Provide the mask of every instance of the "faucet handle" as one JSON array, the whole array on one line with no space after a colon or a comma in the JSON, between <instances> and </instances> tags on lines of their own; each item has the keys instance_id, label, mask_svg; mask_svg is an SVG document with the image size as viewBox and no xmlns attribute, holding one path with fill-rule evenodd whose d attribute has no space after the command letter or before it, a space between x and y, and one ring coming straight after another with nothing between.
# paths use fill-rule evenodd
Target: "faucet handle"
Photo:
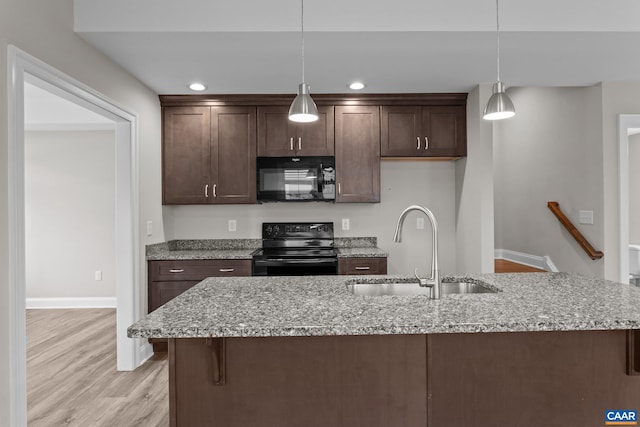
<instances>
[{"instance_id":1,"label":"faucet handle","mask_svg":"<svg viewBox=\"0 0 640 427\"><path fill-rule=\"evenodd\" d=\"M414 276L418 281L419 285L425 287L430 286L434 286L428 282L428 279L418 277L417 268L415 268L414 271Z\"/></svg>"}]
</instances>

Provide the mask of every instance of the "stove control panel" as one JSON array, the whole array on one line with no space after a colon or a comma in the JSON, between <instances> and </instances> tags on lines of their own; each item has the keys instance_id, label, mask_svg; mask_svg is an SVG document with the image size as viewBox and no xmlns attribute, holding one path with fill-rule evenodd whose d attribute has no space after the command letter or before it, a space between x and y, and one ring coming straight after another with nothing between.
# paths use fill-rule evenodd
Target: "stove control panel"
<instances>
[{"instance_id":1,"label":"stove control panel","mask_svg":"<svg viewBox=\"0 0 640 427\"><path fill-rule=\"evenodd\" d=\"M262 239L284 239L307 238L311 237L320 238L333 238L333 223L263 223L262 228Z\"/></svg>"}]
</instances>

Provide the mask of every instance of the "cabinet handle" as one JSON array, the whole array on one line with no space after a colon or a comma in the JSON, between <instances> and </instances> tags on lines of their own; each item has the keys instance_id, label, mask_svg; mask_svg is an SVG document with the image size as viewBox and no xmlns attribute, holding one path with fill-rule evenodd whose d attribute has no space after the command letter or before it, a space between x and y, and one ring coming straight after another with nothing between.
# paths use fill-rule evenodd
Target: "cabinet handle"
<instances>
[{"instance_id":1,"label":"cabinet handle","mask_svg":"<svg viewBox=\"0 0 640 427\"><path fill-rule=\"evenodd\" d=\"M215 386L223 386L226 382L226 371L225 342L226 344L225 338L206 338L206 344L209 348L210 354L209 364L210 364L209 370L211 383Z\"/></svg>"},{"instance_id":2,"label":"cabinet handle","mask_svg":"<svg viewBox=\"0 0 640 427\"><path fill-rule=\"evenodd\" d=\"M418 135L417 140L417 148L419 151L421 143L420 138Z\"/></svg>"},{"instance_id":3,"label":"cabinet handle","mask_svg":"<svg viewBox=\"0 0 640 427\"><path fill-rule=\"evenodd\" d=\"M429 141L427 136L425 136L425 148L424 148L426 151L429 147Z\"/></svg>"},{"instance_id":4,"label":"cabinet handle","mask_svg":"<svg viewBox=\"0 0 640 427\"><path fill-rule=\"evenodd\" d=\"M209 184L206 184L205 187L205 198L208 198L209 197L208 192Z\"/></svg>"},{"instance_id":5,"label":"cabinet handle","mask_svg":"<svg viewBox=\"0 0 640 427\"><path fill-rule=\"evenodd\" d=\"M342 184L338 183L338 193L340 196L341 192L341 185Z\"/></svg>"},{"instance_id":6,"label":"cabinet handle","mask_svg":"<svg viewBox=\"0 0 640 427\"><path fill-rule=\"evenodd\" d=\"M234 268L221 268L220 267L219 272L227 273L230 272L234 272Z\"/></svg>"},{"instance_id":7,"label":"cabinet handle","mask_svg":"<svg viewBox=\"0 0 640 427\"><path fill-rule=\"evenodd\" d=\"M184 272L184 269L170 269L169 272L172 273L180 273Z\"/></svg>"},{"instance_id":8,"label":"cabinet handle","mask_svg":"<svg viewBox=\"0 0 640 427\"><path fill-rule=\"evenodd\" d=\"M634 376L640 376L640 330L627 330L627 338L626 342L627 350L627 375Z\"/></svg>"},{"instance_id":9,"label":"cabinet handle","mask_svg":"<svg viewBox=\"0 0 640 427\"><path fill-rule=\"evenodd\" d=\"M213 187L213 197L216 198L217 196L217 191L216 193L217 188L217 184L214 184Z\"/></svg>"},{"instance_id":10,"label":"cabinet handle","mask_svg":"<svg viewBox=\"0 0 640 427\"><path fill-rule=\"evenodd\" d=\"M290 139L290 150L293 151L294 149L294 139L292 136Z\"/></svg>"},{"instance_id":11,"label":"cabinet handle","mask_svg":"<svg viewBox=\"0 0 640 427\"><path fill-rule=\"evenodd\" d=\"M370 270L370 267L368 266L357 266L356 265L355 270Z\"/></svg>"},{"instance_id":12,"label":"cabinet handle","mask_svg":"<svg viewBox=\"0 0 640 427\"><path fill-rule=\"evenodd\" d=\"M298 150L299 150L303 149L301 147L301 137L298 137Z\"/></svg>"}]
</instances>

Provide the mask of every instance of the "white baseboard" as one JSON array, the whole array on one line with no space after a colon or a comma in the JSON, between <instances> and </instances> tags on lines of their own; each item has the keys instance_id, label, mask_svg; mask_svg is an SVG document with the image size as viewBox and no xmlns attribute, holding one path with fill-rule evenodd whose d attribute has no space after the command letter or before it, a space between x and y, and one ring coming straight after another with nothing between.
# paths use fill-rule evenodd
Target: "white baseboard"
<instances>
[{"instance_id":1,"label":"white baseboard","mask_svg":"<svg viewBox=\"0 0 640 427\"><path fill-rule=\"evenodd\" d=\"M76 308L117 308L117 302L116 297L89 297L85 298L26 298L26 309L53 309Z\"/></svg>"},{"instance_id":2,"label":"white baseboard","mask_svg":"<svg viewBox=\"0 0 640 427\"><path fill-rule=\"evenodd\" d=\"M503 259L532 267L552 272L557 272L559 271L549 256L538 256L515 251L504 249L495 249L494 256L497 259Z\"/></svg>"}]
</instances>

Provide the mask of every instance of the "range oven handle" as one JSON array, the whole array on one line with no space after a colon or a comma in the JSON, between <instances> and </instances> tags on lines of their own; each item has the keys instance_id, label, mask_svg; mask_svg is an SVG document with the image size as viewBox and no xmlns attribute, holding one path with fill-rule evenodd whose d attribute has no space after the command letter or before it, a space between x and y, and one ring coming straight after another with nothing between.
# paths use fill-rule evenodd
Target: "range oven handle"
<instances>
[{"instance_id":1,"label":"range oven handle","mask_svg":"<svg viewBox=\"0 0 640 427\"><path fill-rule=\"evenodd\" d=\"M296 264L328 264L337 262L337 258L307 258L301 259L279 258L271 258L267 259L255 259L254 262L257 265L263 265L267 266L271 265Z\"/></svg>"}]
</instances>

